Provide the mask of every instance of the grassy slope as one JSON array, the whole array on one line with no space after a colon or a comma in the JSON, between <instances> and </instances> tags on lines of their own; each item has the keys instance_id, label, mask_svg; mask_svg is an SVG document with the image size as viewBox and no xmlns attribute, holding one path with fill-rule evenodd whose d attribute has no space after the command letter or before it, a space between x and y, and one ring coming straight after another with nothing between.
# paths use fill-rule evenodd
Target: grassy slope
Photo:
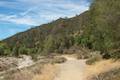
<instances>
[{"instance_id":1,"label":"grassy slope","mask_svg":"<svg viewBox=\"0 0 120 80\"><path fill-rule=\"evenodd\" d=\"M88 66L86 72L85 76L86 75L87 76L87 80L119 80L120 78L120 62L119 61L107 60L103 60L101 61L94 63L96 64L90 65Z\"/></svg>"}]
</instances>

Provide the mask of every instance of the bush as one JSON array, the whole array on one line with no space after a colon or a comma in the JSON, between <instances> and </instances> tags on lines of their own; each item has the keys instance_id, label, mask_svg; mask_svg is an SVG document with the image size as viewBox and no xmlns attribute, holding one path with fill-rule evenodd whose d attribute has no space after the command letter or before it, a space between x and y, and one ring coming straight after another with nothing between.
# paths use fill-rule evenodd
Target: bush
<instances>
[{"instance_id":1,"label":"bush","mask_svg":"<svg viewBox=\"0 0 120 80\"><path fill-rule=\"evenodd\" d=\"M110 56L115 59L120 59L120 52L114 52L116 53L111 53Z\"/></svg>"},{"instance_id":2,"label":"bush","mask_svg":"<svg viewBox=\"0 0 120 80\"><path fill-rule=\"evenodd\" d=\"M38 55L36 54L31 54L32 60L37 61L38 59Z\"/></svg>"},{"instance_id":3,"label":"bush","mask_svg":"<svg viewBox=\"0 0 120 80\"><path fill-rule=\"evenodd\" d=\"M6 44L0 42L0 56L3 56L10 55L10 50L7 46Z\"/></svg>"},{"instance_id":4,"label":"bush","mask_svg":"<svg viewBox=\"0 0 120 80\"><path fill-rule=\"evenodd\" d=\"M24 47L20 47L19 52L21 54L26 54L27 56L28 52L28 49Z\"/></svg>"},{"instance_id":5,"label":"bush","mask_svg":"<svg viewBox=\"0 0 120 80\"><path fill-rule=\"evenodd\" d=\"M97 61L103 60L102 59L102 55L98 54L100 53L95 52L93 53L92 54L91 58L89 58L86 62L86 64L91 65L95 63Z\"/></svg>"}]
</instances>

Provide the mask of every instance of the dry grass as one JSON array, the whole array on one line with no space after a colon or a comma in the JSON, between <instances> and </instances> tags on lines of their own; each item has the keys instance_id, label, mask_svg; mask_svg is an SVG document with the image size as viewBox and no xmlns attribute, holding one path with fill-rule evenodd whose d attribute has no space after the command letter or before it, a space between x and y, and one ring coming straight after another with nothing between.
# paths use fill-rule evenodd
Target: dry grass
<instances>
[{"instance_id":1,"label":"dry grass","mask_svg":"<svg viewBox=\"0 0 120 80\"><path fill-rule=\"evenodd\" d=\"M12 72L6 75L7 76L3 79L1 80L53 80L53 79L55 75L56 69L57 69L55 65L51 64L47 63L49 64L38 64L30 68L22 69L24 70L19 70L13 73Z\"/></svg>"},{"instance_id":2,"label":"dry grass","mask_svg":"<svg viewBox=\"0 0 120 80\"><path fill-rule=\"evenodd\" d=\"M42 74L38 74L34 76L32 80L53 80L56 74L57 67L54 65L48 64L46 65L45 65L42 71Z\"/></svg>"},{"instance_id":3,"label":"dry grass","mask_svg":"<svg viewBox=\"0 0 120 80\"><path fill-rule=\"evenodd\" d=\"M87 76L87 80L94 76L96 76L102 73L109 72L111 70L120 68L120 62L119 61L107 60L103 60L99 62L98 62L93 65L88 65L86 69L85 75Z\"/></svg>"},{"instance_id":4,"label":"dry grass","mask_svg":"<svg viewBox=\"0 0 120 80\"><path fill-rule=\"evenodd\" d=\"M24 70L26 71L22 71L14 74L10 77L11 79L12 80L31 80L31 78L32 78L34 74L30 71Z\"/></svg>"},{"instance_id":5,"label":"dry grass","mask_svg":"<svg viewBox=\"0 0 120 80\"><path fill-rule=\"evenodd\" d=\"M32 80L33 76L36 74L40 74L41 72L42 67L41 64L36 64L38 65L32 66L32 67L19 70L12 71L5 75L5 79L2 80Z\"/></svg>"}]
</instances>

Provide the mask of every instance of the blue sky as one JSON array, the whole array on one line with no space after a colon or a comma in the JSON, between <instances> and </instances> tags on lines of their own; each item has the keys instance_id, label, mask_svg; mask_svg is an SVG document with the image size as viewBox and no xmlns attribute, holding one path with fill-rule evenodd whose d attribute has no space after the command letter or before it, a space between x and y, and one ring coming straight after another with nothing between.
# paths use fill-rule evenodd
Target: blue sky
<instances>
[{"instance_id":1,"label":"blue sky","mask_svg":"<svg viewBox=\"0 0 120 80\"><path fill-rule=\"evenodd\" d=\"M46 23L50 22L51 21L55 20L61 17L72 17L85 11L89 9L90 1L91 0L0 0L0 40L4 39L19 32L24 31L32 27Z\"/></svg>"}]
</instances>

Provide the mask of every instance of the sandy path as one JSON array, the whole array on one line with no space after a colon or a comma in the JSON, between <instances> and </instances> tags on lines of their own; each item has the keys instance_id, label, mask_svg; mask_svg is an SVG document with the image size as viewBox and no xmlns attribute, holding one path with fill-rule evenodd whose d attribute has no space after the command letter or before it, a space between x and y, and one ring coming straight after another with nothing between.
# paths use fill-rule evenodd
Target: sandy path
<instances>
[{"instance_id":1,"label":"sandy path","mask_svg":"<svg viewBox=\"0 0 120 80\"><path fill-rule=\"evenodd\" d=\"M85 61L86 60L78 60L74 58L65 56L68 60L66 60L68 61L64 63L59 65L60 68L57 75L54 80L84 80L83 77L84 75L83 74L86 66Z\"/></svg>"}]
</instances>

